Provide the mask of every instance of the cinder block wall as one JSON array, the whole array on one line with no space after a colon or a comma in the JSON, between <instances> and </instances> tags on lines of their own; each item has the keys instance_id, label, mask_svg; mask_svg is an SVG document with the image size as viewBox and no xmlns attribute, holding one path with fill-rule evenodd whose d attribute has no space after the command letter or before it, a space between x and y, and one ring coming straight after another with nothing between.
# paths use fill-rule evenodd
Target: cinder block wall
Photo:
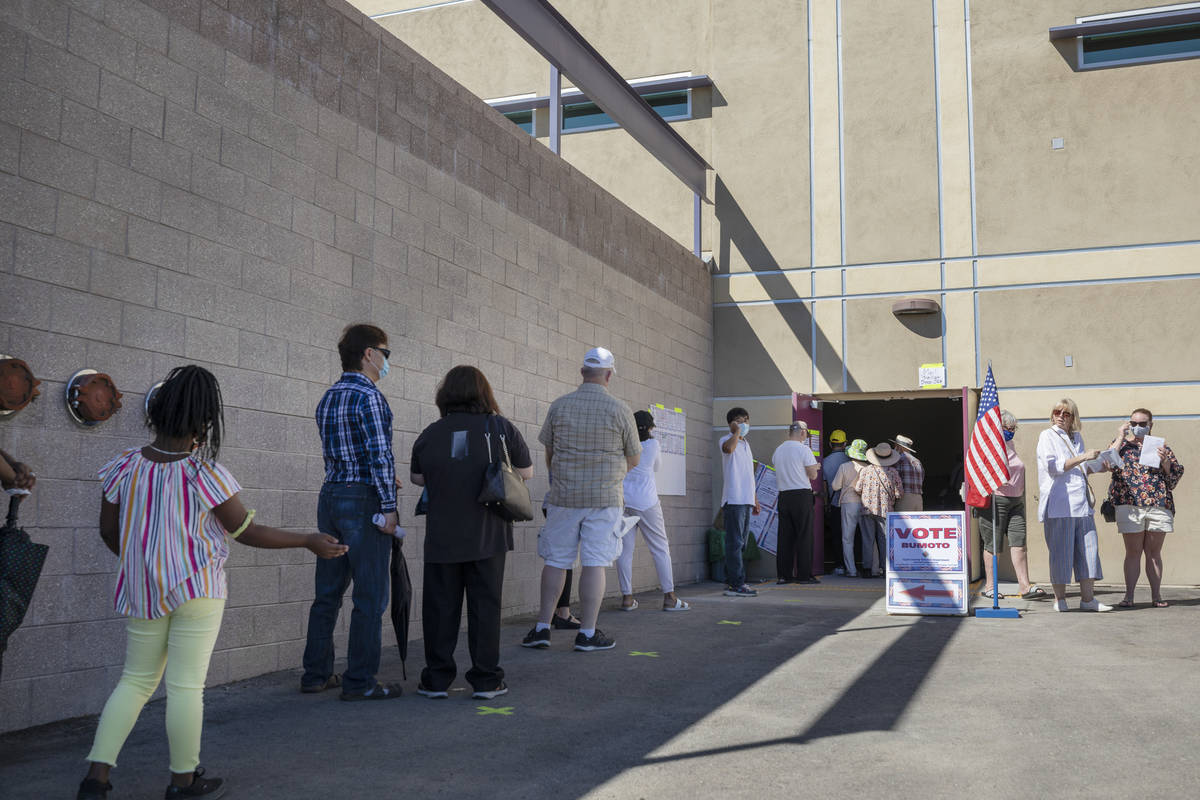
<instances>
[{"instance_id":1,"label":"cinder block wall","mask_svg":"<svg viewBox=\"0 0 1200 800\"><path fill-rule=\"evenodd\" d=\"M432 395L440 377L455 363L475 363L490 377L501 405L534 447L536 498L547 486L536 434L550 400L575 386L581 353L597 343L613 349L620 365L612 390L635 407L659 401L684 408L689 419L688 497L664 499L679 581L695 580L705 572L702 537L710 513L711 295L706 269L689 253L352 8L337 0L72 0L0 3L0 351L27 360L43 383L34 405L0 421L0 446L35 466L40 483L21 514L25 529L52 548L26 624L11 640L0 685L0 732L98 711L118 676L124 648L123 622L112 611L115 560L99 542L97 468L122 449L144 443L143 393L173 366L194 361L214 370L223 387L229 436L221 457L244 484L245 500L269 524L312 530L323 470L312 412L322 392L339 373L335 342L347 322L372 321L389 332L395 369L380 385L395 411L395 450L403 477L414 436L437 417ZM218 684L299 665L314 561L308 552L255 550L235 545L229 567L230 599L208 682ZM61 401L67 377L84 366L109 373L124 392L124 410L106 424L84 430L69 419ZM530 613L537 603L536 526L519 526L504 588L506 614ZM413 619L419 623L423 524L411 517L416 495L407 487L401 507L416 590ZM634 580L641 589L657 584L647 554L640 552Z\"/></svg>"}]
</instances>

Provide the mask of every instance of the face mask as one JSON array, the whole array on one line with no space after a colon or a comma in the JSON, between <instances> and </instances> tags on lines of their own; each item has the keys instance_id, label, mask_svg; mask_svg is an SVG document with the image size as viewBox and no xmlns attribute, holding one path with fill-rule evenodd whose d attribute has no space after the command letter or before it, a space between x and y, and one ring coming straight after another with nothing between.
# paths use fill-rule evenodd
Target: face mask
<instances>
[{"instance_id":1,"label":"face mask","mask_svg":"<svg viewBox=\"0 0 1200 800\"><path fill-rule=\"evenodd\" d=\"M1141 438L1147 435L1150 430L1150 426L1130 425L1129 431L1134 437Z\"/></svg>"},{"instance_id":2,"label":"face mask","mask_svg":"<svg viewBox=\"0 0 1200 800\"><path fill-rule=\"evenodd\" d=\"M738 425L739 435L744 438L750 431L750 427L749 423L743 422Z\"/></svg>"},{"instance_id":3,"label":"face mask","mask_svg":"<svg viewBox=\"0 0 1200 800\"><path fill-rule=\"evenodd\" d=\"M1005 442L1012 441L1015 436L1015 431L1004 429L1002 433Z\"/></svg>"},{"instance_id":4,"label":"face mask","mask_svg":"<svg viewBox=\"0 0 1200 800\"><path fill-rule=\"evenodd\" d=\"M382 365L379 370L380 378L386 377L390 371L390 365L388 359L384 356Z\"/></svg>"}]
</instances>

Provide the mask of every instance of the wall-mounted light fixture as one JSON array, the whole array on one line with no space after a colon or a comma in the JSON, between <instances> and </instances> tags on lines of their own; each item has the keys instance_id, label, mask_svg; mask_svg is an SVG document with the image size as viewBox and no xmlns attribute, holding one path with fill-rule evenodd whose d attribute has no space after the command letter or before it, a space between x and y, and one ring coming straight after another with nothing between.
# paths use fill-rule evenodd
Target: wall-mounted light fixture
<instances>
[{"instance_id":1,"label":"wall-mounted light fixture","mask_svg":"<svg viewBox=\"0 0 1200 800\"><path fill-rule=\"evenodd\" d=\"M937 314L941 312L941 306L937 301L923 298L912 298L896 301L892 306L892 314L898 317Z\"/></svg>"},{"instance_id":2,"label":"wall-mounted light fixture","mask_svg":"<svg viewBox=\"0 0 1200 800\"><path fill-rule=\"evenodd\" d=\"M82 425L91 427L109 419L121 406L120 399L122 395L109 375L90 369L84 369L75 373L66 384L66 404L68 412L75 421Z\"/></svg>"},{"instance_id":3,"label":"wall-mounted light fixture","mask_svg":"<svg viewBox=\"0 0 1200 800\"><path fill-rule=\"evenodd\" d=\"M30 404L40 393L36 387L40 384L27 364L23 360L0 353L0 417L12 414Z\"/></svg>"}]
</instances>

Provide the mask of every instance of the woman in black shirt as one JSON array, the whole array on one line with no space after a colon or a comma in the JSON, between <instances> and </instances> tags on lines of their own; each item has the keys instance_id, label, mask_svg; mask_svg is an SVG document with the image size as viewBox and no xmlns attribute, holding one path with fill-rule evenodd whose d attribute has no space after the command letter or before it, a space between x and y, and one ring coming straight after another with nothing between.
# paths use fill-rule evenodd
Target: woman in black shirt
<instances>
[{"instance_id":1,"label":"woman in black shirt","mask_svg":"<svg viewBox=\"0 0 1200 800\"><path fill-rule=\"evenodd\" d=\"M486 377L476 367L461 365L451 369L438 387L435 400L442 417L423 431L414 443L411 460L412 483L428 488L424 559L423 622L426 664L417 691L428 698L445 698L457 672L454 656L460 625L464 590L467 598L468 644L473 667L465 673L475 698L491 699L507 692L499 657L501 599L506 553L513 548L512 525L476 501L489 463L504 458L503 448L507 449L513 469L526 481L533 475L531 456L521 433L500 413Z\"/></svg>"}]
</instances>

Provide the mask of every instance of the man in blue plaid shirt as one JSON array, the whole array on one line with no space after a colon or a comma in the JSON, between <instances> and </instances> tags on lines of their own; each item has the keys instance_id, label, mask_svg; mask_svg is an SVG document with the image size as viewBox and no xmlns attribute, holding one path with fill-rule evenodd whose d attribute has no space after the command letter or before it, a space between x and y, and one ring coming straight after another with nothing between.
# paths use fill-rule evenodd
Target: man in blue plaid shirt
<instances>
[{"instance_id":1,"label":"man in blue plaid shirt","mask_svg":"<svg viewBox=\"0 0 1200 800\"><path fill-rule=\"evenodd\" d=\"M370 324L348 325L337 345L344 373L324 395L316 410L325 466L325 481L319 497L318 528L350 547L348 553L333 566L320 559L315 571L315 598L310 611L301 691L311 693L342 685L341 700L391 699L402 695L399 684L379 684L375 676L380 664L382 615L388 602L390 542L397 529L396 481L392 442L392 412L376 383L389 373L387 338L383 330ZM333 632L345 590L352 580L354 585L346 669L341 677L333 673L334 657ZM372 517L381 513L384 523L377 526Z\"/></svg>"}]
</instances>

